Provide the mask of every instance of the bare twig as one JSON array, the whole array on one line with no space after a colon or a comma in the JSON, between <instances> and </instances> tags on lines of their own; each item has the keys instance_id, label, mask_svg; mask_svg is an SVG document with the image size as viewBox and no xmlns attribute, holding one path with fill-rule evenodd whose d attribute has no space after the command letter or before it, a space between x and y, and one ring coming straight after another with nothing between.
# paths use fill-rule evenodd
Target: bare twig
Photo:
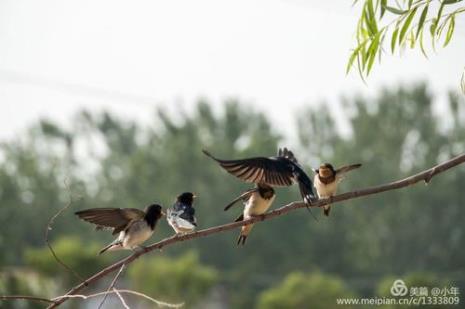
<instances>
[{"instance_id":1,"label":"bare twig","mask_svg":"<svg viewBox=\"0 0 465 309\"><path fill-rule=\"evenodd\" d=\"M66 295L57 297L52 299L48 299L39 297L20 295L0 296L0 300L25 300L52 303L56 302L57 300L64 299L78 298L86 300L92 298L104 295L115 293L122 299L121 294L128 294L137 296L142 297L154 303L159 307L180 308L184 306L184 303L174 304L168 303L163 301L157 300L145 294L131 290L124 289L120 289L113 288L111 291L101 292L89 295ZM125 308L129 308L123 299L122 301Z\"/></svg>"},{"instance_id":2,"label":"bare twig","mask_svg":"<svg viewBox=\"0 0 465 309\"><path fill-rule=\"evenodd\" d=\"M98 309L100 309L103 305L104 304L106 299L108 295L108 292L113 289L120 275L124 269L125 268L125 264L123 264L118 272L112 281L107 290L107 292L104 296L104 297L98 307Z\"/></svg>"},{"instance_id":3,"label":"bare twig","mask_svg":"<svg viewBox=\"0 0 465 309\"><path fill-rule=\"evenodd\" d=\"M113 289L113 290L116 294L120 300L125 309L130 309L130 308L125 301L121 294L114 288Z\"/></svg>"},{"instance_id":4,"label":"bare twig","mask_svg":"<svg viewBox=\"0 0 465 309\"><path fill-rule=\"evenodd\" d=\"M33 296L19 295L15 295L1 296L0 294L0 300L26 300L33 301L44 302L53 303L54 301L54 300L38 297Z\"/></svg>"},{"instance_id":5,"label":"bare twig","mask_svg":"<svg viewBox=\"0 0 465 309\"><path fill-rule=\"evenodd\" d=\"M72 205L73 201L71 190L68 183L66 179L65 178L64 184L68 192L69 196L69 200L65 207L61 208L55 215L51 217L45 230L44 238L47 245L50 251L57 262L69 272L81 281L84 281L84 278L81 276L74 270L63 262L57 255L50 243L48 238L49 232L52 228L54 221L61 213L67 209Z\"/></svg>"},{"instance_id":6,"label":"bare twig","mask_svg":"<svg viewBox=\"0 0 465 309\"><path fill-rule=\"evenodd\" d=\"M95 283L103 277L115 271L123 265L127 265L135 260L142 255L154 250L179 242L201 237L205 237L212 234L230 230L246 225L260 221L271 219L297 209L307 207L306 203L300 202L293 202L287 205L260 216L239 222L235 222L197 231L189 234L181 235L175 235L162 240L147 247L142 251L136 252L129 256L107 267L71 289L64 297L59 298L47 308L54 308L67 300L68 298L82 290L88 284ZM458 156L424 171L404 179L381 185L367 188L345 193L335 196L330 200L326 199L320 200L310 205L313 207L321 207L330 203L333 204L342 201L375 194L387 191L398 189L412 185L420 181L430 181L432 177L449 169L465 162L465 153Z\"/></svg>"},{"instance_id":7,"label":"bare twig","mask_svg":"<svg viewBox=\"0 0 465 309\"><path fill-rule=\"evenodd\" d=\"M57 297L49 301L55 301L63 299L69 299L74 298L87 299L96 297L108 294L116 293L129 294L139 296L151 301L152 302L156 304L160 307L176 308L180 308L184 306L184 303L174 304L169 303L157 300L145 294L131 290L121 289L115 289L115 288L111 291L101 292L89 295L81 295L77 294L71 295L65 295Z\"/></svg>"},{"instance_id":8,"label":"bare twig","mask_svg":"<svg viewBox=\"0 0 465 309\"><path fill-rule=\"evenodd\" d=\"M157 300L145 294L139 292L128 290L118 290L118 292L123 293L131 294L142 297L155 303L159 306L161 307L176 308L180 308L184 306L184 303L173 304Z\"/></svg>"}]
</instances>

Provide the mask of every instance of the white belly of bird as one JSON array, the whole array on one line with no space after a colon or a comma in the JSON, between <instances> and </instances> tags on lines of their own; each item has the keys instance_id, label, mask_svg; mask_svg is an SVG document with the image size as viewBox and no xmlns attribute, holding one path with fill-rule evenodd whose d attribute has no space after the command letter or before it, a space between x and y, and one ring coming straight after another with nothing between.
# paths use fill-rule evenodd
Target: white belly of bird
<instances>
[{"instance_id":1,"label":"white belly of bird","mask_svg":"<svg viewBox=\"0 0 465 309\"><path fill-rule=\"evenodd\" d=\"M322 198L327 198L331 196L335 195L336 192L339 179L328 184L321 182L318 176L319 175L315 175L314 180L314 184L317 191L319 197Z\"/></svg>"},{"instance_id":2,"label":"white belly of bird","mask_svg":"<svg viewBox=\"0 0 465 309\"><path fill-rule=\"evenodd\" d=\"M121 232L120 236L124 233L123 238L123 248L127 249L131 249L143 243L152 236L153 232L150 228L145 221L139 221L131 225L127 233L123 232Z\"/></svg>"},{"instance_id":3,"label":"white belly of bird","mask_svg":"<svg viewBox=\"0 0 465 309\"><path fill-rule=\"evenodd\" d=\"M196 227L195 225L194 225L190 222L178 216L182 213L173 211L169 208L168 211L167 220L170 226L174 229L176 233L185 233L193 231Z\"/></svg>"},{"instance_id":4,"label":"white belly of bird","mask_svg":"<svg viewBox=\"0 0 465 309\"><path fill-rule=\"evenodd\" d=\"M271 199L266 199L262 198L258 192L254 192L247 202L245 206L243 214L245 220L255 215L260 215L266 212L269 208L273 202L275 198L275 194Z\"/></svg>"},{"instance_id":5,"label":"white belly of bird","mask_svg":"<svg viewBox=\"0 0 465 309\"><path fill-rule=\"evenodd\" d=\"M195 229L195 226L191 223L190 222L179 217L169 220L168 222L172 227L175 231L177 233L184 233L192 231Z\"/></svg>"}]
</instances>

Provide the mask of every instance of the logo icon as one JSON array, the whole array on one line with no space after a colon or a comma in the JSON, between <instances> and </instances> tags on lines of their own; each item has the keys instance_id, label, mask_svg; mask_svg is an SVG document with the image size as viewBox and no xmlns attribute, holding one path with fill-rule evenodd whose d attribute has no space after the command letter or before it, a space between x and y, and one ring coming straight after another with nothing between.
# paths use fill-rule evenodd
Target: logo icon
<instances>
[{"instance_id":1,"label":"logo icon","mask_svg":"<svg viewBox=\"0 0 465 309\"><path fill-rule=\"evenodd\" d=\"M407 294L408 290L408 289L404 281L400 279L398 279L394 281L391 287L390 291L393 296L404 296Z\"/></svg>"}]
</instances>

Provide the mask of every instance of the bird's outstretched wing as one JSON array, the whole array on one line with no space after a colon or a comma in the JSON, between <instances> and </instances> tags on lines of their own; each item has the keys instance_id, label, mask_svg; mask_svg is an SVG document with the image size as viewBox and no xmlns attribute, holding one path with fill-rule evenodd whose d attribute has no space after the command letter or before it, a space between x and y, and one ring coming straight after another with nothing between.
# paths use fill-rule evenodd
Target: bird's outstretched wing
<instances>
[{"instance_id":1,"label":"bird's outstretched wing","mask_svg":"<svg viewBox=\"0 0 465 309\"><path fill-rule=\"evenodd\" d=\"M134 220L141 219L145 217L145 212L141 210L133 208L95 208L91 209L88 209L76 212L75 214L81 219L94 224L100 229L105 228L113 228L113 233L111 234L116 234L124 230L128 223Z\"/></svg>"},{"instance_id":2,"label":"bird's outstretched wing","mask_svg":"<svg viewBox=\"0 0 465 309\"><path fill-rule=\"evenodd\" d=\"M253 183L263 183L270 186L289 186L293 184L293 171L289 163L293 163L292 162L283 157L283 158L278 157L274 158L258 157L234 160L223 160L215 157L205 150L203 150L204 154L205 154L217 162L228 172L246 182Z\"/></svg>"},{"instance_id":3,"label":"bird's outstretched wing","mask_svg":"<svg viewBox=\"0 0 465 309\"><path fill-rule=\"evenodd\" d=\"M343 174L355 169L359 168L363 165L361 164L354 164L350 165L347 165L340 168L336 170L336 174Z\"/></svg>"},{"instance_id":4,"label":"bird's outstretched wing","mask_svg":"<svg viewBox=\"0 0 465 309\"><path fill-rule=\"evenodd\" d=\"M279 148L278 151L278 157L283 157L295 163L296 164L298 164L298 160L297 159L294 155L293 152L285 147L283 148Z\"/></svg>"},{"instance_id":5,"label":"bird's outstretched wing","mask_svg":"<svg viewBox=\"0 0 465 309\"><path fill-rule=\"evenodd\" d=\"M232 201L227 205L225 206L224 211L226 211L238 202L238 201L243 200L248 200L251 194L258 191L258 188L253 188L244 192L239 196Z\"/></svg>"},{"instance_id":6,"label":"bird's outstretched wing","mask_svg":"<svg viewBox=\"0 0 465 309\"><path fill-rule=\"evenodd\" d=\"M224 160L216 158L207 151L203 150L204 154L216 161L227 171L231 174L241 179L246 182L261 183L271 186L289 186L296 182L298 183L302 198L309 205L315 197L313 190L313 186L312 182L308 176L299 165L292 152L284 148L284 150L279 149L278 156L269 158L263 157L257 157L245 159L233 160Z\"/></svg>"},{"instance_id":7,"label":"bird's outstretched wing","mask_svg":"<svg viewBox=\"0 0 465 309\"><path fill-rule=\"evenodd\" d=\"M293 172L294 178L298 182L301 195L303 199L306 204L311 204L314 199L316 198L313 191L313 184L309 177L308 176L299 166L295 165L293 168Z\"/></svg>"}]
</instances>

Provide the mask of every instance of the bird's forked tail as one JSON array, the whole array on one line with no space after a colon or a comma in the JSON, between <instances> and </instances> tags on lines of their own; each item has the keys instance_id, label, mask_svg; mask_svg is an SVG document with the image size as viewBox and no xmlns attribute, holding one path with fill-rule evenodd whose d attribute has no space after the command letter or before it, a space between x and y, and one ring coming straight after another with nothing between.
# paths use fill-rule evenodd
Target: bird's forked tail
<instances>
[{"instance_id":1,"label":"bird's forked tail","mask_svg":"<svg viewBox=\"0 0 465 309\"><path fill-rule=\"evenodd\" d=\"M119 240L114 242L113 242L108 245L100 250L99 252L99 256L100 255L107 251L111 249L115 249L122 246L121 240L120 242Z\"/></svg>"}]
</instances>

